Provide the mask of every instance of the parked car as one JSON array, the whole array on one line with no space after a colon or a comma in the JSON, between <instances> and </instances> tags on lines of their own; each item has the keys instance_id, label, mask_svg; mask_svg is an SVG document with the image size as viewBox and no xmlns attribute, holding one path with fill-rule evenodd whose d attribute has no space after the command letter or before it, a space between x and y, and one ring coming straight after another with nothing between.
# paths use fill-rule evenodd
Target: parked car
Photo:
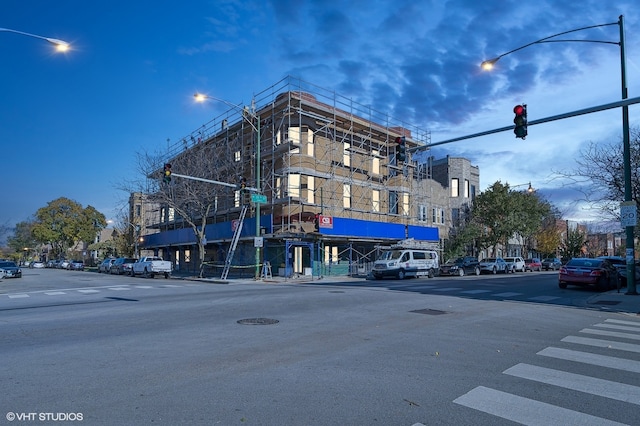
<instances>
[{"instance_id":1,"label":"parked car","mask_svg":"<svg viewBox=\"0 0 640 426\"><path fill-rule=\"evenodd\" d=\"M67 269L69 265L70 261L62 259L57 265L57 268L62 269Z\"/></svg>"},{"instance_id":2,"label":"parked car","mask_svg":"<svg viewBox=\"0 0 640 426\"><path fill-rule=\"evenodd\" d=\"M555 271L556 270L560 269L562 265L562 261L558 258L546 258L541 261L542 270L543 269L546 271L551 269Z\"/></svg>"},{"instance_id":3,"label":"parked car","mask_svg":"<svg viewBox=\"0 0 640 426\"><path fill-rule=\"evenodd\" d=\"M0 261L0 278L22 278L22 271L20 267L16 263L12 261Z\"/></svg>"},{"instance_id":4,"label":"parked car","mask_svg":"<svg viewBox=\"0 0 640 426\"><path fill-rule=\"evenodd\" d=\"M104 272L105 273L109 273L111 265L115 262L116 258L107 258L103 260L98 267L98 272L100 273Z\"/></svg>"},{"instance_id":5,"label":"parked car","mask_svg":"<svg viewBox=\"0 0 640 426\"><path fill-rule=\"evenodd\" d=\"M568 284L584 286L587 285L594 285L598 290L603 291L617 286L618 275L618 271L614 265L609 260L601 258L573 258L560 268L559 277L559 287L565 289Z\"/></svg>"},{"instance_id":6,"label":"parked car","mask_svg":"<svg viewBox=\"0 0 640 426\"><path fill-rule=\"evenodd\" d=\"M487 258L482 260L479 264L481 273L488 273L497 274L498 272L505 273L509 272L508 266L504 259L500 257L494 258Z\"/></svg>"},{"instance_id":7,"label":"parked car","mask_svg":"<svg viewBox=\"0 0 640 426\"><path fill-rule=\"evenodd\" d=\"M46 268L57 268L57 266L59 262L58 260L50 260L45 264Z\"/></svg>"},{"instance_id":8,"label":"parked car","mask_svg":"<svg viewBox=\"0 0 640 426\"><path fill-rule=\"evenodd\" d=\"M542 264L539 258L528 258L530 259L525 259L525 271L542 271Z\"/></svg>"},{"instance_id":9,"label":"parked car","mask_svg":"<svg viewBox=\"0 0 640 426\"><path fill-rule=\"evenodd\" d=\"M128 258L122 257L116 259L110 267L110 273L119 275L123 274L127 275L131 275L131 270L132 266L137 260L133 258Z\"/></svg>"},{"instance_id":10,"label":"parked car","mask_svg":"<svg viewBox=\"0 0 640 426\"><path fill-rule=\"evenodd\" d=\"M524 272L525 270L525 262L523 258L521 257L515 256L517 257L505 257L504 259L507 264L511 273L518 272Z\"/></svg>"},{"instance_id":11,"label":"parked car","mask_svg":"<svg viewBox=\"0 0 640 426\"><path fill-rule=\"evenodd\" d=\"M72 260L73 261L70 261L68 267L67 265L67 269L72 270L84 270L84 264L82 260Z\"/></svg>"},{"instance_id":12,"label":"parked car","mask_svg":"<svg viewBox=\"0 0 640 426\"><path fill-rule=\"evenodd\" d=\"M33 268L44 268L45 266L44 262L36 260L36 261L31 262L30 266L28 267Z\"/></svg>"},{"instance_id":13,"label":"parked car","mask_svg":"<svg viewBox=\"0 0 640 426\"><path fill-rule=\"evenodd\" d=\"M480 275L480 269L478 260L474 257L460 257L458 258L448 260L445 264L440 267L440 275L452 275L463 276L467 274L471 274Z\"/></svg>"}]
</instances>

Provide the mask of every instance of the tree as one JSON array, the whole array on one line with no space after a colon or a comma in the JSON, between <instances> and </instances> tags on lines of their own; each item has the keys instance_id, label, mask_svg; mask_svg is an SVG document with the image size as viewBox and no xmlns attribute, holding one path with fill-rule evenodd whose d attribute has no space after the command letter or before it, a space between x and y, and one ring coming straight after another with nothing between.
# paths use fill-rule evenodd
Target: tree
<instances>
[{"instance_id":1,"label":"tree","mask_svg":"<svg viewBox=\"0 0 640 426\"><path fill-rule=\"evenodd\" d=\"M619 203L625 199L624 169L623 158L623 145L621 141L615 143L599 143L591 142L587 148L581 151L579 156L576 160L577 166L574 170L567 172L562 171L557 173L570 181L572 186L583 193L585 201L591 204L593 208L601 210L607 219L619 220ZM630 129L630 142L631 186L632 198L640 209L640 132L638 128Z\"/></svg>"},{"instance_id":2,"label":"tree","mask_svg":"<svg viewBox=\"0 0 640 426\"><path fill-rule=\"evenodd\" d=\"M34 249L38 243L32 232L34 223L31 221L26 221L16 224L13 236L8 238L7 243L10 248L16 253L23 253L24 249Z\"/></svg>"},{"instance_id":3,"label":"tree","mask_svg":"<svg viewBox=\"0 0 640 426\"><path fill-rule=\"evenodd\" d=\"M472 211L473 221L480 233L478 240L480 248L485 249L500 244L506 247L509 239L515 235L519 235L526 239L535 235L541 228L544 218L548 216L552 208L549 202L543 200L535 193L512 190L509 185L497 181L486 190L477 196L474 202Z\"/></svg>"},{"instance_id":4,"label":"tree","mask_svg":"<svg viewBox=\"0 0 640 426\"><path fill-rule=\"evenodd\" d=\"M582 255L582 250L585 245L587 241L587 236L577 227L573 228L573 229L569 227L567 230L567 235L565 240L562 244L561 249L561 254L564 259L568 259Z\"/></svg>"},{"instance_id":5,"label":"tree","mask_svg":"<svg viewBox=\"0 0 640 426\"><path fill-rule=\"evenodd\" d=\"M38 209L32 230L34 238L41 243L51 245L54 257L65 253L78 242L93 242L97 233L106 226L106 217L91 206L84 208L78 203L65 197L61 197L48 203L46 207Z\"/></svg>"},{"instance_id":6,"label":"tree","mask_svg":"<svg viewBox=\"0 0 640 426\"><path fill-rule=\"evenodd\" d=\"M198 248L200 269L199 276L203 277L206 238L205 233L208 218L215 212L219 205L228 205L233 203L237 196L233 189L226 186L174 176L169 183L163 182L161 175L163 171L161 156L147 153L138 153L138 165L146 177L150 178L150 189L147 185L148 201L174 209L176 222L182 222L193 230ZM243 168L249 166L239 159L241 139L239 134L237 137L218 141L208 141L197 145L171 159L171 168L173 173L232 184L239 182ZM130 185L121 187L129 192L145 192L138 188L134 189Z\"/></svg>"}]
</instances>

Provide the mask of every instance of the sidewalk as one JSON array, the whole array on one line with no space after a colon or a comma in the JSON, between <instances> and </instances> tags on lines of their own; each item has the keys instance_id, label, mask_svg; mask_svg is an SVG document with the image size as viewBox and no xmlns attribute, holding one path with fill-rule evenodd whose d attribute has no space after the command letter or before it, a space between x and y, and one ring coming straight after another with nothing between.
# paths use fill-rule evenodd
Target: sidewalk
<instances>
[{"instance_id":1,"label":"sidewalk","mask_svg":"<svg viewBox=\"0 0 640 426\"><path fill-rule=\"evenodd\" d=\"M598 307L601 309L616 312L622 312L640 316L640 295L628 295L626 287L624 287L619 290L613 290L606 292L595 294L587 300L587 307L592 308Z\"/></svg>"}]
</instances>

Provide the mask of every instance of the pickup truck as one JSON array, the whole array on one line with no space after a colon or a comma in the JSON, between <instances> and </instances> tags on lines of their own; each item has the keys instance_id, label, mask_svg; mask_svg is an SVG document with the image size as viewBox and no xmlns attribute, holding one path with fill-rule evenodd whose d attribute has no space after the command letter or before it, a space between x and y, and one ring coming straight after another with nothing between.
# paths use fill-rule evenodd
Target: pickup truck
<instances>
[{"instance_id":1,"label":"pickup truck","mask_svg":"<svg viewBox=\"0 0 640 426\"><path fill-rule=\"evenodd\" d=\"M172 266L171 262L163 260L162 258L155 256L149 256L147 257L142 257L132 264L131 273L132 276L139 275L152 278L157 274L164 274L165 278L169 278L172 270Z\"/></svg>"}]
</instances>

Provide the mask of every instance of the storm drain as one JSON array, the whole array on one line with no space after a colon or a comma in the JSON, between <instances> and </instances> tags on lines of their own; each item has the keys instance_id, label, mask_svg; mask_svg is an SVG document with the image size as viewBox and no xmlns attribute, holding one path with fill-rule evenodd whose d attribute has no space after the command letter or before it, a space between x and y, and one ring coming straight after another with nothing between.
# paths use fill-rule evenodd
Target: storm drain
<instances>
[{"instance_id":1,"label":"storm drain","mask_svg":"<svg viewBox=\"0 0 640 426\"><path fill-rule=\"evenodd\" d=\"M242 319L237 321L238 324L249 325L270 325L278 323L279 321L275 319L263 318L251 318L247 319Z\"/></svg>"},{"instance_id":2,"label":"storm drain","mask_svg":"<svg viewBox=\"0 0 640 426\"><path fill-rule=\"evenodd\" d=\"M446 311L431 309L421 309L419 310L414 310L409 312L414 313L416 313L430 315L440 315L448 313Z\"/></svg>"}]
</instances>

